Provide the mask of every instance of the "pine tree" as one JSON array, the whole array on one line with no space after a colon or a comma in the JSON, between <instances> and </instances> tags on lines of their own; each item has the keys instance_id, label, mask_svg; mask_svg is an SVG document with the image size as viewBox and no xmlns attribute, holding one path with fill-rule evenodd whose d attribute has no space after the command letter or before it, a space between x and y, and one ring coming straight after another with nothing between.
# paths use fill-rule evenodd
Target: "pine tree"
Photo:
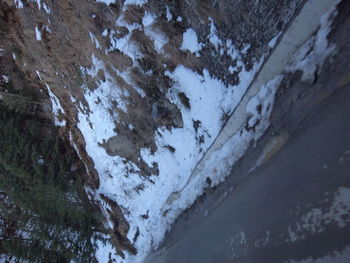
<instances>
[{"instance_id":1,"label":"pine tree","mask_svg":"<svg viewBox=\"0 0 350 263\"><path fill-rule=\"evenodd\" d=\"M94 248L92 241L96 236L96 230L104 231L101 222L101 217L95 205L87 198L80 176L70 171L73 164L73 153L68 150L63 141L57 136L53 138L44 136L40 128L40 121L31 116L13 111L0 104L0 190L2 194L0 201L0 217L2 221L0 237L0 249L17 258L38 262L52 262L53 257L58 262L68 262L72 259L78 262L88 262L92 255Z\"/></svg>"}]
</instances>

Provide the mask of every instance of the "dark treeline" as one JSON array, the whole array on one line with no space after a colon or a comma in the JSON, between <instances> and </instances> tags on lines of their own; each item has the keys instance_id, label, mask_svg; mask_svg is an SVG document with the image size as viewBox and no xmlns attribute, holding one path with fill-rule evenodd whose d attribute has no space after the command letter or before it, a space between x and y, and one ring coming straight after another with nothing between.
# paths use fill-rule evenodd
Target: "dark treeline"
<instances>
[{"instance_id":1,"label":"dark treeline","mask_svg":"<svg viewBox=\"0 0 350 263\"><path fill-rule=\"evenodd\" d=\"M52 127L49 134L47 128L43 128L43 121L33 115L10 109L5 103L0 103L0 253L12 256L19 260L27 260L31 262L68 262L72 260L79 262L91 262L95 246L94 241L99 232L106 232L101 225L102 219L98 208L88 198L84 190L82 180L84 171L79 164L77 156L58 135L56 128Z\"/></svg>"}]
</instances>

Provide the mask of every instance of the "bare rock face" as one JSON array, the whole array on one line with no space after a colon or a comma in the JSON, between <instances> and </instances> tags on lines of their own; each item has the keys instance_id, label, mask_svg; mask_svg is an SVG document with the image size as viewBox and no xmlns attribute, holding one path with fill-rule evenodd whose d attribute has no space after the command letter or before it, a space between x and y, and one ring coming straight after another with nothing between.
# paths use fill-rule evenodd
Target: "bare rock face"
<instances>
[{"instance_id":1,"label":"bare rock face","mask_svg":"<svg viewBox=\"0 0 350 263\"><path fill-rule=\"evenodd\" d=\"M125 158L131 158L133 154L134 154L136 150L134 145L132 141L126 136L121 134L118 134L108 140L106 146L106 150L109 155L118 155Z\"/></svg>"}]
</instances>

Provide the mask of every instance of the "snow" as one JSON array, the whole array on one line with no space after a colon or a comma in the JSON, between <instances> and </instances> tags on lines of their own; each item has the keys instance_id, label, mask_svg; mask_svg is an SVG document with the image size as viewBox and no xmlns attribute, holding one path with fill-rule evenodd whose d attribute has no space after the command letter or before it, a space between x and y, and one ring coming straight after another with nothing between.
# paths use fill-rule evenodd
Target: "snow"
<instances>
[{"instance_id":1,"label":"snow","mask_svg":"<svg viewBox=\"0 0 350 263\"><path fill-rule=\"evenodd\" d=\"M36 39L37 41L41 41L42 39L41 33L37 26L35 28Z\"/></svg>"},{"instance_id":2,"label":"snow","mask_svg":"<svg viewBox=\"0 0 350 263\"><path fill-rule=\"evenodd\" d=\"M131 5L137 5L141 6L148 2L148 0L125 0L124 5L124 6ZM117 0L96 0L96 2L106 3L104 4L108 5L113 4L117 2Z\"/></svg>"},{"instance_id":3,"label":"snow","mask_svg":"<svg viewBox=\"0 0 350 263\"><path fill-rule=\"evenodd\" d=\"M171 21L173 18L173 17L168 6L166 8L166 15L167 21Z\"/></svg>"},{"instance_id":4,"label":"snow","mask_svg":"<svg viewBox=\"0 0 350 263\"><path fill-rule=\"evenodd\" d=\"M146 12L142 20L142 23L144 27L147 27L151 25L154 21L156 17L153 13L149 12Z\"/></svg>"},{"instance_id":5,"label":"snow","mask_svg":"<svg viewBox=\"0 0 350 263\"><path fill-rule=\"evenodd\" d=\"M89 34L92 44L95 44L96 49L101 49L101 47L97 39L94 34L89 31Z\"/></svg>"},{"instance_id":6,"label":"snow","mask_svg":"<svg viewBox=\"0 0 350 263\"><path fill-rule=\"evenodd\" d=\"M145 35L149 37L153 41L155 48L158 53L161 53L162 51L163 46L169 41L166 35L160 31L156 31L152 28L152 24L154 23L156 19L156 15L152 13L148 12L146 12L142 20L142 23L144 27L144 31Z\"/></svg>"},{"instance_id":7,"label":"snow","mask_svg":"<svg viewBox=\"0 0 350 263\"><path fill-rule=\"evenodd\" d=\"M43 29L50 33L51 33L51 31L48 25L45 25Z\"/></svg>"},{"instance_id":8,"label":"snow","mask_svg":"<svg viewBox=\"0 0 350 263\"><path fill-rule=\"evenodd\" d=\"M100 81L96 83L99 88L93 91L86 89L85 96L89 104L90 110L93 110L90 108L96 108L96 105L99 105L99 109L102 105L107 111L113 100L118 103L118 108L127 113L127 105L125 102L125 98L129 95L124 91L118 89L115 81L109 72L107 71L103 62L99 60L92 54L92 59L93 65L91 69L86 69L86 73L92 77L96 77L98 72L101 70L104 72L105 77L105 81ZM118 118L116 112L115 115L110 117ZM83 68L83 75L85 70Z\"/></svg>"},{"instance_id":9,"label":"snow","mask_svg":"<svg viewBox=\"0 0 350 263\"><path fill-rule=\"evenodd\" d=\"M37 3L39 11L41 8L41 0L31 0Z\"/></svg>"},{"instance_id":10,"label":"snow","mask_svg":"<svg viewBox=\"0 0 350 263\"><path fill-rule=\"evenodd\" d=\"M323 64L328 57L334 53L336 48L334 44L328 44L327 37L331 30L331 25L334 17L337 13L336 9L336 5L339 1L335 1L334 6L327 11L320 19L320 28L315 36L311 37L297 52L294 56L292 61L286 71L292 72L298 70L302 70L303 72L302 81L313 80L315 71L322 68Z\"/></svg>"},{"instance_id":11,"label":"snow","mask_svg":"<svg viewBox=\"0 0 350 263\"><path fill-rule=\"evenodd\" d=\"M117 156L109 156L100 145L117 134L115 130L115 122L120 121L117 111L110 111L112 100L116 101L120 110L127 112L127 106L123 92L118 86L107 70L103 62L92 56L93 67L82 71L92 77L96 76L99 70L103 70L107 80L97 82L97 88L92 91L83 86L87 108L80 104L78 115L79 120L78 127L85 139L87 152L94 162L100 178L100 186L96 193L96 199L102 193L119 204L130 226L128 237L131 241L139 228L140 234L135 243L138 253L135 257L126 253L125 262L141 262L153 247L157 246L162 240L164 235L181 211L191 205L198 195L202 193L206 176L197 177L191 181L191 175L197 163L216 138L223 124L222 117L226 114L231 114L234 109L241 99L261 63L256 63L254 69L248 72L240 61L241 57L231 41L227 51L233 59L237 59L241 70L239 74L240 84L236 86L228 86L211 74L205 69L199 74L181 65L177 66L173 71L167 71L166 75L172 79L174 84L168 91L167 96L172 103L176 104L181 111L184 127L170 130L163 128L159 128L156 133L155 138L158 150L153 154L146 148L141 149L141 158L151 167L155 161L158 165L159 176L151 178L154 183L138 175L139 169L134 163ZM117 49L131 58L137 66L137 59L143 56L135 44L129 42L132 31L138 29L143 29L146 35L153 40L157 52L161 54L163 45L169 40L161 33L154 30L152 26L157 18L155 14L146 11L141 24L127 24L122 14L116 22L116 26L126 26L130 33L118 39L114 30L104 30L102 35L110 39L111 45L108 51ZM197 55L202 48L195 31L189 27L183 35L182 50L188 50ZM105 245L100 244L96 256L100 262L105 262L106 256L111 252L113 258L117 258L109 243ZM115 72L144 97L145 93L134 84L127 71L121 72L113 68ZM181 91L189 98L190 110L184 106L178 96ZM164 146L171 146L175 148L175 152L171 152ZM149 214L148 220L140 219L143 214ZM200 123L196 130L193 124L194 120ZM174 192L182 192L177 196L172 200ZM90 33L91 41L95 42L94 36ZM137 190L140 185L145 188L141 191ZM175 202L169 206L169 200ZM193 189L191 185L198 183ZM164 212L168 212L166 216L162 216ZM222 43L220 39L216 43Z\"/></svg>"},{"instance_id":12,"label":"snow","mask_svg":"<svg viewBox=\"0 0 350 263\"><path fill-rule=\"evenodd\" d=\"M202 46L203 44L198 43L198 38L196 33L192 28L188 28L183 34L183 41L181 47L182 50L188 50L192 53L196 53L200 51L202 48Z\"/></svg>"},{"instance_id":13,"label":"snow","mask_svg":"<svg viewBox=\"0 0 350 263\"><path fill-rule=\"evenodd\" d=\"M0 81L4 82L5 83L9 83L10 79L10 77L5 75L0 75Z\"/></svg>"},{"instance_id":14,"label":"snow","mask_svg":"<svg viewBox=\"0 0 350 263\"><path fill-rule=\"evenodd\" d=\"M38 76L39 80L42 80L42 78L40 73L37 69L36 71L36 75Z\"/></svg>"},{"instance_id":15,"label":"snow","mask_svg":"<svg viewBox=\"0 0 350 263\"><path fill-rule=\"evenodd\" d=\"M283 78L283 75L279 75L274 78L262 86L258 94L249 101L246 107L246 111L251 116L248 122L248 127L252 127L259 123L259 127L264 126L264 122L267 123L270 115L272 112L275 94ZM254 140L256 141L263 132L258 132L256 129ZM263 128L263 130L267 129L268 125Z\"/></svg>"},{"instance_id":16,"label":"snow","mask_svg":"<svg viewBox=\"0 0 350 263\"><path fill-rule=\"evenodd\" d=\"M272 49L275 45L276 45L277 41L282 33L281 31L280 33L279 33L268 42L268 47Z\"/></svg>"},{"instance_id":17,"label":"snow","mask_svg":"<svg viewBox=\"0 0 350 263\"><path fill-rule=\"evenodd\" d=\"M100 178L100 186L96 193L96 199L102 193L119 204L130 226L128 237L132 241L138 229L140 234L135 243L138 252L136 256L126 254L125 262L141 262L151 250L159 245L168 229L180 213L191 205L207 186L205 178L210 177L213 186L224 181L233 164L243 156L251 142L259 139L269 127L269 119L272 112L275 94L283 76L279 75L261 86L259 92L249 100L245 110L249 117L247 127L251 129L243 128L232 137L218 150L213 153L199 174L192 176L195 167L220 133L223 123L223 116L232 114L246 92L256 73L262 65L263 59L255 63L252 71L246 71L242 58L251 48L247 43L242 50L237 50L232 40L223 41L219 38L213 21L211 18L209 41L222 54L226 53L236 64L227 68L232 74L238 72L239 84L234 86L227 85L204 69L200 74L180 64L173 70L165 73L174 83L165 96L180 109L183 121L183 128L167 129L161 126L155 133L155 141L158 149L153 153L147 148L142 148L140 154L144 162L150 166L157 162L160 175L150 177L153 182L139 175L140 170L134 163L119 156L109 156L101 145L116 134L115 123L119 121L118 109L127 113L128 108L127 99L128 94L120 88L107 69L106 64L93 55L91 68L82 70L83 73L95 77L100 69L104 72L106 80L96 82L97 88L92 91L83 85L86 108L80 103L78 115L78 126L86 142L86 151L93 161ZM153 40L157 53L162 52L162 47L167 41L166 37L159 32L155 32L152 26L157 18L155 14L146 11L141 24L127 24L122 14L116 22L116 26L126 26L130 33L118 39L114 30L106 30L101 34L110 39L111 45L108 51L118 50L132 58L135 66L142 55L136 44L129 42L132 31L138 29L144 30L145 34ZM312 62L305 54L315 57L330 46L324 43L327 34L328 20L323 18L323 25L313 40L317 49L307 53L310 47L291 64L290 69L303 68L300 61L306 60ZM181 48L197 55L202 48L196 33L191 27L184 32ZM100 244L96 254L99 262L105 262L110 252L112 257L118 259L110 243ZM127 71L123 72L113 69L117 74L144 96L144 92L133 83ZM178 95L181 91L189 99L190 109L183 105ZM133 4L142 5L148 1L127 0L124 5ZM111 110L112 102L117 102L118 110ZM270 41L269 46L276 45L277 36ZM54 94L49 90L51 101L55 100ZM176 151L171 151L165 146L172 146ZM140 218L143 214L148 214L148 219ZM197 130L193 125L195 121L199 123ZM100 1L110 5L110 1ZM141 184L144 190L138 190ZM95 37L90 35L93 42ZM56 104L60 103L56 97Z\"/></svg>"},{"instance_id":18,"label":"snow","mask_svg":"<svg viewBox=\"0 0 350 263\"><path fill-rule=\"evenodd\" d=\"M106 28L102 33L103 38L104 37L107 37L108 35L108 31Z\"/></svg>"},{"instance_id":19,"label":"snow","mask_svg":"<svg viewBox=\"0 0 350 263\"><path fill-rule=\"evenodd\" d=\"M211 44L213 44L216 50L218 50L220 44L221 45L222 45L222 41L220 39L217 34L217 30L214 24L214 23L213 19L209 17L210 25L210 33L208 37L209 40Z\"/></svg>"},{"instance_id":20,"label":"snow","mask_svg":"<svg viewBox=\"0 0 350 263\"><path fill-rule=\"evenodd\" d=\"M136 90L139 95L143 98L146 96L146 93L139 87L137 85L128 74L128 72L122 72L115 68L112 69L122 78L122 79Z\"/></svg>"},{"instance_id":21,"label":"snow","mask_svg":"<svg viewBox=\"0 0 350 263\"><path fill-rule=\"evenodd\" d=\"M185 111L181 117L188 117L188 123L186 124L186 119L184 126L188 126L192 126L192 120L201 120L201 129L205 126L209 133L210 134L205 136L208 137L218 132L218 128L222 125L219 121L223 113L228 113L232 103L236 103L235 93L233 87L227 89L224 83L218 79L212 78L207 70L203 70L203 75L200 75L180 65L172 73L166 72L166 74L174 80L175 84L172 89L170 89L168 96L172 102L176 104L180 107L182 107L181 102L177 95L179 92L183 92L190 100L191 108L190 112ZM203 114L203 109L206 109L206 114Z\"/></svg>"},{"instance_id":22,"label":"snow","mask_svg":"<svg viewBox=\"0 0 350 263\"><path fill-rule=\"evenodd\" d=\"M238 50L236 50L233 44L231 39L227 39L229 40L226 40L226 52L228 56L230 56L233 61L237 59L239 57L239 53ZM241 65L243 65L242 62Z\"/></svg>"},{"instance_id":23,"label":"snow","mask_svg":"<svg viewBox=\"0 0 350 263\"><path fill-rule=\"evenodd\" d=\"M136 23L132 24L131 25L126 22L125 23L124 14L123 14L117 19L116 24L116 26L125 27L128 29L129 33L124 36L125 37L119 38L115 35L118 33L113 30L107 31L108 32L104 31L104 35L109 34L110 44L110 46L107 51L110 52L114 52L112 51L118 50L132 59L134 63L137 63L137 58L142 58L142 54L136 44L130 41L131 36L133 31L141 28L141 25Z\"/></svg>"},{"instance_id":24,"label":"snow","mask_svg":"<svg viewBox=\"0 0 350 263\"><path fill-rule=\"evenodd\" d=\"M96 2L106 3L104 4L108 5L113 4L117 1L115 0L96 0Z\"/></svg>"},{"instance_id":25,"label":"snow","mask_svg":"<svg viewBox=\"0 0 350 263\"><path fill-rule=\"evenodd\" d=\"M348 263L350 254L350 246L346 246L342 251L335 250L329 253L322 257L317 258L313 257L310 257L298 260L290 260L283 262L286 263L331 263L329 262L336 263Z\"/></svg>"},{"instance_id":26,"label":"snow","mask_svg":"<svg viewBox=\"0 0 350 263\"><path fill-rule=\"evenodd\" d=\"M96 257L98 259L100 263L109 262L110 262L109 256L110 254L113 255L115 251L115 250L111 244L109 243L104 243L101 241L97 241L97 245L99 249L97 250Z\"/></svg>"},{"instance_id":27,"label":"snow","mask_svg":"<svg viewBox=\"0 0 350 263\"><path fill-rule=\"evenodd\" d=\"M110 35L110 41L111 45L108 51L111 52L115 50L119 50L120 51L124 54L130 57L135 63L137 59L142 57L142 53L140 52L138 47L133 43L130 42L131 32L122 38L119 38L119 39L115 37L116 32L113 30L111 30Z\"/></svg>"},{"instance_id":28,"label":"snow","mask_svg":"<svg viewBox=\"0 0 350 263\"><path fill-rule=\"evenodd\" d=\"M326 224L331 224L340 228L345 228L350 221L350 219L345 216L348 215L350 208L350 188L343 187L339 187L337 191L334 194L334 198L329 208L325 209L320 207L311 209L298 220L301 227L301 229L297 231L302 232L301 230L313 233L313 234L323 232L326 228Z\"/></svg>"},{"instance_id":29,"label":"snow","mask_svg":"<svg viewBox=\"0 0 350 263\"><path fill-rule=\"evenodd\" d=\"M273 108L273 99L282 77L278 76L261 87L260 92L251 101L247 111L252 114L251 118L261 121L256 126L255 132L252 130L248 131L243 129L231 138L222 148L211 155L209 160L205 163L205 167L200 172L197 176L191 178L175 199L166 206L164 207L163 211L171 208L172 206L171 214L176 218L181 211L194 202L198 195L203 192L206 186L206 178L209 177L212 182L212 187L224 181L233 164L243 156L252 140L257 140L265 132L269 125L269 118ZM261 114L255 109L258 104L262 104L262 109Z\"/></svg>"},{"instance_id":30,"label":"snow","mask_svg":"<svg viewBox=\"0 0 350 263\"><path fill-rule=\"evenodd\" d=\"M203 193L206 178L210 176L214 185L224 180L227 168L243 155L250 142L258 137L268 126L268 117L272 110L273 99L279 79L275 79L262 87L260 93L252 99L247 110L251 114L250 125L254 125L260 120L255 133L251 130L236 135L219 151L215 153L205 169L199 176L191 177L196 165L215 140L223 125L223 116L231 114L240 101L261 64L259 61L250 72L246 71L239 52L231 41L224 43L219 38L213 20L211 20L209 40L218 51L222 45L222 55L225 51L233 60L237 60L237 66L229 68L233 73L239 70L240 83L235 86L228 86L204 69L200 74L180 64L172 71L167 71L166 75L171 78L174 84L168 91L167 98L181 110L184 127L170 130L162 127L157 130L155 140L158 150L153 154L146 148L141 149L141 158L151 167L155 161L158 165L160 175L151 177L154 183L138 175L139 168L132 162L118 156L109 156L101 145L116 134L115 123L119 121L118 109L126 113L128 109L127 99L128 94L119 87L103 62L92 54L92 68L82 69L82 74L87 74L94 78L101 69L104 73L106 81L96 81L97 89L91 90L82 85L87 106L77 103L79 121L77 125L85 140L87 153L92 159L100 178L100 186L95 195L97 199L101 193L119 204L130 226L128 237L131 241L139 228L140 234L135 243L138 253L135 257L126 253L125 262L141 262L153 248L160 244L166 232L179 214L193 203L198 196ZM143 56L135 43L129 42L133 30L143 29L146 35L153 40L156 51L160 53L168 40L164 34L155 31L152 26L157 18L155 14L146 11L141 24L127 24L122 14L116 22L116 26L124 26L128 28L129 33L121 38L116 37L118 32L105 30L102 35L109 38L111 44L108 51L118 50L132 59L137 66L137 59ZM181 49L199 55L203 45L198 40L197 33L189 27L183 34ZM47 84L56 126L64 126L66 121L59 121L58 116L64 112L57 97ZM115 258L114 248L108 243L99 243L96 256L100 262L107 262L109 253ZM145 93L133 83L126 72L120 72L112 69L144 97ZM184 106L178 95L181 91L189 98L190 110ZM124 7L131 4L144 5L147 1L140 0L125 0ZM97 49L101 48L95 35L89 32L90 39ZM107 5L117 2L113 0L96 0ZM173 18L168 7L166 15L168 22ZM255 111L258 103L262 104L262 113ZM118 110L110 110L113 102L117 102ZM36 26L37 40L41 40L41 33ZM169 145L175 148L175 152L171 152L165 146ZM143 214L149 214L148 220L140 219ZM194 120L200 124L197 129L193 126ZM144 190L136 191L140 185L144 185ZM247 52L250 46L246 45L242 53ZM182 22L182 18L177 16L177 21ZM71 96L72 103L77 101Z\"/></svg>"},{"instance_id":31,"label":"snow","mask_svg":"<svg viewBox=\"0 0 350 263\"><path fill-rule=\"evenodd\" d=\"M324 200L327 205L321 207L319 204L314 207L310 208L307 212L303 214L297 219L296 223L288 227L288 238L285 240L288 242L293 242L300 241L305 239L305 232L314 235L318 235L323 232L326 231L329 226L336 227L340 229L346 227L350 221L350 219L346 216L349 214L350 206L350 188L344 187L339 187L335 192L331 193L327 193L327 198ZM325 262L331 262L330 260Z\"/></svg>"},{"instance_id":32,"label":"snow","mask_svg":"<svg viewBox=\"0 0 350 263\"><path fill-rule=\"evenodd\" d=\"M147 3L149 1L147 0L125 0L124 5L124 6L131 5L136 5L141 6Z\"/></svg>"},{"instance_id":33,"label":"snow","mask_svg":"<svg viewBox=\"0 0 350 263\"><path fill-rule=\"evenodd\" d=\"M23 8L23 2L20 0L14 0L14 1L16 8Z\"/></svg>"},{"instance_id":34,"label":"snow","mask_svg":"<svg viewBox=\"0 0 350 263\"><path fill-rule=\"evenodd\" d=\"M80 107L79 112L79 121L78 126L85 138L87 151L94 160L100 160L94 165L103 167L107 161L103 162L98 158L107 154L98 144L115 135L114 128L115 128L114 121L118 119L118 115L115 111L113 114L109 110L113 100L117 101L120 109L126 112L127 111L126 104L120 99L123 94L122 91L118 89L116 84L105 67L103 62L98 60L94 55L92 58L93 64L92 68L86 70L86 74L88 74L92 77L96 76L99 70L103 70L107 80L97 82L98 88L92 91L85 87L85 98L88 104L88 108ZM101 174L105 173L105 168L100 168ZM108 158L107 156L102 158Z\"/></svg>"},{"instance_id":35,"label":"snow","mask_svg":"<svg viewBox=\"0 0 350 263\"><path fill-rule=\"evenodd\" d=\"M166 231L181 211L190 205L202 191L201 187L190 190L178 199L176 205L173 210L168 212L167 216L162 216L169 197L175 191L181 190L189 179L195 166L218 134L222 125L222 117L224 113L229 114L238 103L243 95L257 68L250 72L241 71L242 84L238 86L227 86L221 81L213 76L206 70L199 74L181 65L172 72L165 73L175 82L167 94L168 98L180 108L184 123L184 128L173 129L170 131L164 128L159 128L155 139L158 149L152 156L149 149L143 148L141 152L142 159L151 167L153 162L157 162L160 173L158 177L152 177L154 184L138 175L139 168L133 162L127 162L119 156L109 156L100 144L116 135L114 122L118 120L118 115L111 116L109 109L111 98L121 103L123 99L118 95L119 89L104 68L103 63L93 56L93 68L85 70L88 75L95 76L100 69L105 71L107 83L98 82L98 88L93 91L86 90L85 97L89 108L81 108L78 115L79 119L78 126L86 140L86 150L90 157L94 160L95 168L99 173L101 185L96 194L102 193L118 203L122 208L130 227L128 238L132 240L138 228L141 233L135 244L139 253L135 256L127 255L126 262L140 262L149 252L152 247L160 243ZM180 91L190 98L191 110L185 107L177 96ZM149 217L147 220L140 220L140 215L148 213ZM201 121L197 131L192 124L197 120ZM174 147L176 152L171 152L164 146L169 145ZM135 191L140 184L144 185L144 191ZM100 247L99 255L103 254L104 247ZM202 135L205 142L199 142ZM122 77L127 80L125 71ZM137 172L130 172L133 168ZM101 257L100 262L104 262Z\"/></svg>"},{"instance_id":36,"label":"snow","mask_svg":"<svg viewBox=\"0 0 350 263\"><path fill-rule=\"evenodd\" d=\"M241 53L245 55L246 53L247 55L248 50L252 47L250 46L252 45L249 44L245 45L243 49L242 48Z\"/></svg>"},{"instance_id":37,"label":"snow","mask_svg":"<svg viewBox=\"0 0 350 263\"><path fill-rule=\"evenodd\" d=\"M162 51L163 46L168 43L169 40L165 34L161 32L157 32L151 29L147 28L144 31L146 35L152 39L156 50L159 53L163 52Z\"/></svg>"},{"instance_id":38,"label":"snow","mask_svg":"<svg viewBox=\"0 0 350 263\"><path fill-rule=\"evenodd\" d=\"M46 12L46 13L50 14L51 13L51 9L48 7L46 3L43 3L43 7Z\"/></svg>"},{"instance_id":39,"label":"snow","mask_svg":"<svg viewBox=\"0 0 350 263\"><path fill-rule=\"evenodd\" d=\"M52 105L52 111L54 118L55 125L58 126L62 127L66 125L66 121L65 120L61 121L58 118L59 115L65 113L63 108L62 107L58 98L51 90L48 84L45 84L48 90L49 95ZM40 77L40 72L39 75Z\"/></svg>"}]
</instances>

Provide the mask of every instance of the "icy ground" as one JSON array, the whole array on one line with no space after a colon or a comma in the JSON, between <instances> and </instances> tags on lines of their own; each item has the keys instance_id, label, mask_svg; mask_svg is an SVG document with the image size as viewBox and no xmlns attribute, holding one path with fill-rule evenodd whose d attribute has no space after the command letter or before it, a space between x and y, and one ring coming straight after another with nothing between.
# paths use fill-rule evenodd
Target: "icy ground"
<instances>
[{"instance_id":1,"label":"icy ground","mask_svg":"<svg viewBox=\"0 0 350 263\"><path fill-rule=\"evenodd\" d=\"M241 56L249 51L250 43L246 43L242 50L238 50L230 39L219 39L215 25L211 18L208 39L222 55L227 55L234 61L228 70L233 74L239 71L239 85L228 85L205 69L200 74L180 64L172 71L167 71L166 75L174 81L167 94L168 99L181 110L184 128L159 128L154 136L158 150L153 154L149 148L141 149L141 158L152 168L156 162L159 169L159 175L148 178L139 175L140 169L136 164L119 156L109 156L101 145L115 135L115 122L122 121L116 111L110 110L117 100L119 110L127 113L127 98L130 94L118 86L115 75L121 78L143 96L143 91L134 83L127 70L123 71L107 66L106 62L99 60L97 55L91 54L92 68L81 68L81 72L95 78L100 71L104 72L105 80L96 81L97 89L91 90L83 84L82 88L89 107L77 102L79 121L78 126L84 136L87 152L94 162L100 178L100 186L96 193L96 199L102 194L115 201L121 208L130 226L128 237L134 244L138 252L136 256L126 254L125 261L118 257L110 244L100 244L96 256L100 262L107 262L110 253L118 262L142 262L152 248L156 248L178 215L192 204L208 185L208 177L213 186L223 181L236 161L242 157L251 142L258 139L269 126L269 118L273 108L273 101L283 75L276 76L262 86L256 96L249 101L246 110L250 117L247 124L248 129L243 129L232 137L219 151L215 152L200 175L193 180L189 180L196 165L215 140L225 123L225 116L231 115L249 87L256 73L263 66L264 57L257 61L251 70L247 71ZM153 40L155 48L158 53L164 52L163 47L169 40L160 32L154 31L152 27L157 18L155 14L146 13L141 23L127 24L122 15L116 21L117 25L127 27L130 32L121 38L117 38L115 32L104 30L102 36L109 38L111 46L102 52L118 50L132 59L133 63L137 65L137 59L144 56L137 46L129 41L134 30L143 30L148 37ZM323 60L334 51L335 47L328 44L327 38L330 28L329 18L334 10L320 20L320 30L300 50L286 71L303 70L305 80L312 76L315 69L322 66ZM183 35L182 50L188 51L200 57L203 46L194 29L188 28ZM56 117L64 111L58 98L47 86L52 103L56 124L62 126L66 125ZM96 53L103 48L94 34L89 32L90 39L96 48ZM189 99L190 107L185 107L177 95L182 91ZM147 0L125 0L123 10L130 4L143 5ZM278 42L279 35L270 40L268 45L271 50ZM41 34L38 28L34 28L37 40L41 41ZM18 8L23 8L22 0L14 0ZM115 0L96 0L109 5ZM169 11L167 15L168 20L174 19ZM42 1L36 0L40 10ZM76 103L77 99L71 96L72 102Z\"/></svg>"}]
</instances>

